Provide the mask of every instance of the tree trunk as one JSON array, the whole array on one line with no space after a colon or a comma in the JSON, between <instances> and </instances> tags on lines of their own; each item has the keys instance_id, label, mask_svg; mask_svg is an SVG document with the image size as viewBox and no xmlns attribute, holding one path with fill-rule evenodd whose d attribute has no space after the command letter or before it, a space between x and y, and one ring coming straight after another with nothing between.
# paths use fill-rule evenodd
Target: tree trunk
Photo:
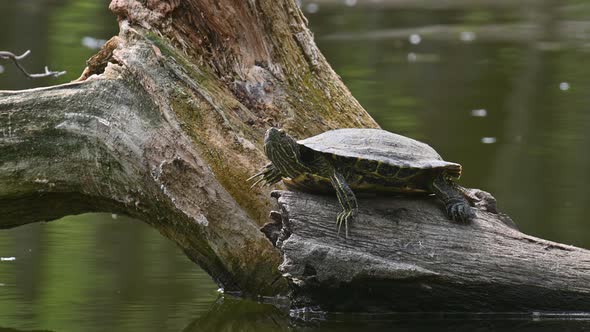
<instances>
[{"instance_id":1,"label":"tree trunk","mask_svg":"<svg viewBox=\"0 0 590 332\"><path fill-rule=\"evenodd\" d=\"M469 225L449 221L444 213L444 207L434 198L376 198L359 200L360 214L357 222L352 226L350 239L336 237L335 216L341 209L336 199L293 192L279 191L272 193L278 200L281 211L273 213L275 221L262 229L283 253L283 262L279 268L295 290L293 297L299 305L320 304L324 310L335 311L363 310L392 311L586 311L590 310L590 251L540 239L520 233L508 217L496 212L495 201L488 193L472 190L480 200L476 208L477 218Z\"/></svg>"},{"instance_id":2,"label":"tree trunk","mask_svg":"<svg viewBox=\"0 0 590 332\"><path fill-rule=\"evenodd\" d=\"M266 295L286 294L290 283L298 299L327 300L317 294L329 294L337 300L349 296L346 302L379 288L378 303L383 308L402 308L400 300L420 299L412 308L455 308L502 305L498 292L514 298L509 304L537 301L544 308L588 308L588 253L579 249L524 236L503 225L495 216L481 212L473 227L448 223L430 200L405 199L384 208L385 201L361 202L363 216L371 215L370 227L361 222L354 224L351 240L335 239L331 226L335 207L333 199L282 192L279 200L284 212L281 225L288 225L277 250L257 228L266 222L273 203L268 189L250 189L245 180L267 162L261 150L263 133L270 125L283 127L296 136L305 137L336 127L377 127L332 70L315 45L305 19L293 0L238 1L234 0L113 0L109 8L119 17L120 34L109 41L89 62L79 81L55 87L0 93L0 228L7 228L84 212L105 211L127 214L147 222L179 245L188 257L205 269L227 291ZM342 276L322 268L332 265ZM395 291L383 291L382 286L396 286ZM534 295L533 290L543 290L547 296ZM308 214L310 210L318 213L317 219ZM385 221L385 217L398 221L394 224ZM494 290L493 296L481 295Z\"/></svg>"},{"instance_id":3,"label":"tree trunk","mask_svg":"<svg viewBox=\"0 0 590 332\"><path fill-rule=\"evenodd\" d=\"M111 211L131 215L148 223L179 245L190 258L206 270L225 290L253 294L274 295L287 292L286 282L277 270L281 256L257 228L267 220L272 202L267 189L250 189L245 180L265 162L261 147L264 131L270 125L281 126L298 135L307 136L330 128L358 126L375 127L375 123L352 96L315 46L305 19L293 0L234 1L230 0L147 0L113 0L109 7L119 17L120 35L112 39L92 58L78 82L53 87L20 91L0 91L0 228L6 228L90 211Z\"/></svg>"}]
</instances>

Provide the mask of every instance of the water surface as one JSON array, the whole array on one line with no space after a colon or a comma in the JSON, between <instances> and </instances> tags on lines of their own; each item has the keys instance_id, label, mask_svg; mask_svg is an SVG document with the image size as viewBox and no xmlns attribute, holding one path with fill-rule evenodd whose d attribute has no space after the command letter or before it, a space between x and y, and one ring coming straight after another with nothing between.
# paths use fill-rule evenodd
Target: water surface
<instances>
[{"instance_id":1,"label":"water surface","mask_svg":"<svg viewBox=\"0 0 590 332\"><path fill-rule=\"evenodd\" d=\"M526 7L454 5L452 0L445 9L434 6L395 7L384 0L379 5L365 6L362 1L334 1L302 2L321 50L357 98L385 129L422 140L436 148L444 158L463 164L465 172L460 184L484 189L495 195L503 212L509 213L525 233L590 249L590 224L585 221L590 208L588 183L590 179L590 66L585 64L590 48L587 20L590 16L590 6L581 1L547 2ZM587 316L572 317L521 315L415 315L352 316L335 314L303 315L306 320L290 319L287 312L276 307L245 300L218 297L217 286L166 239L142 223L111 214L90 214L0 232L0 305L0 327L22 330L86 331L278 331L293 329L304 331L390 330L411 331L441 330L445 331L590 330ZM109 38L118 31L114 17L107 11L108 0L56 0L22 1L0 1L0 49L21 53L30 48L33 52L24 64L32 72L41 72L46 64L53 70L68 70L68 74L58 79L27 80L8 63L0 62L0 89L20 89L66 82L79 76L88 57L95 53L92 43Z\"/></svg>"}]
</instances>

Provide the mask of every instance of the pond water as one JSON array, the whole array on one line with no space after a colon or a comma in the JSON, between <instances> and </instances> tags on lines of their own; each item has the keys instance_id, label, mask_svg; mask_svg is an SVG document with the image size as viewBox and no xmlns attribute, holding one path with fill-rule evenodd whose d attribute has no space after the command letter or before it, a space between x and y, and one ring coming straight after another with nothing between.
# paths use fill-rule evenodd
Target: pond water
<instances>
[{"instance_id":1,"label":"pond water","mask_svg":"<svg viewBox=\"0 0 590 332\"><path fill-rule=\"evenodd\" d=\"M509 214L525 233L590 249L590 224L585 216L590 215L590 153L590 65L584 64L590 53L590 6L583 1L533 1L521 6L505 1L445 1L446 8L437 7L437 1L419 1L415 7L397 6L400 1L328 0L302 3L316 37L317 44L357 98L385 129L425 141L437 149L445 159L463 164L465 172L460 184L487 190L497 197L501 210ZM0 232L0 331L50 330L55 331L273 331L281 330L330 331L394 329L402 331L461 331L572 330L590 329L587 315L565 320L559 316L499 315L386 315L382 316L312 315L311 322L303 323L273 306L219 296L216 285L171 243L143 223L111 214L90 214ZM80 75L86 59L95 53L95 45L117 33L115 18L107 11L107 0L0 0L0 49L16 52L33 51L24 64L32 72L41 72L46 64L53 70L68 70L68 74L58 79L27 80L7 62L0 62L0 89L20 89L66 82Z\"/></svg>"}]
</instances>

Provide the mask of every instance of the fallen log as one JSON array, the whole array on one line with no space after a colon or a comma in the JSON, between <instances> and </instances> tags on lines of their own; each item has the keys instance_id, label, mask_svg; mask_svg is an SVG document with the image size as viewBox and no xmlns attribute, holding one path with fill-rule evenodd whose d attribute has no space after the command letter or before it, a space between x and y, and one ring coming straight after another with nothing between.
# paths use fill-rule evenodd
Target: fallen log
<instances>
[{"instance_id":1,"label":"fallen log","mask_svg":"<svg viewBox=\"0 0 590 332\"><path fill-rule=\"evenodd\" d=\"M493 198L485 192L472 190L481 200L476 209L477 217L471 224L454 223L448 220L440 203L433 197L414 198L410 197L399 198L377 197L359 200L360 212L358 221L352 226L349 238L338 237L334 221L340 207L335 198L288 191L275 191L272 196L276 198L281 211L270 214L276 220L261 229L282 253L283 261L279 268L291 286L294 303L299 306L320 305L324 311L491 311L495 312L518 311L590 311L590 251L541 239L521 233L507 216L496 212Z\"/></svg>"}]
</instances>

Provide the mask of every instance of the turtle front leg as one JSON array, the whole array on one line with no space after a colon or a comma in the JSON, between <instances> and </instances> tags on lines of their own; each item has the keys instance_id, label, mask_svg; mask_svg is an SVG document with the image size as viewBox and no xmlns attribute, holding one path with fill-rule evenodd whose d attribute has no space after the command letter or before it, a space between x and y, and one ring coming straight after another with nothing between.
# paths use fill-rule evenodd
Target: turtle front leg
<instances>
[{"instance_id":1,"label":"turtle front leg","mask_svg":"<svg viewBox=\"0 0 590 332\"><path fill-rule=\"evenodd\" d=\"M263 185L267 185L269 186L279 182L282 178L282 175L279 169L275 167L273 163L268 163L270 164L265 165L263 169L246 180L247 182L257 179L251 186L251 188L260 183Z\"/></svg>"},{"instance_id":2,"label":"turtle front leg","mask_svg":"<svg viewBox=\"0 0 590 332\"><path fill-rule=\"evenodd\" d=\"M446 174L443 172L433 180L431 187L432 191L438 198L442 200L445 205L447 215L454 221L467 223L476 216L472 208L457 184L451 180L447 178Z\"/></svg>"},{"instance_id":3,"label":"turtle front leg","mask_svg":"<svg viewBox=\"0 0 590 332\"><path fill-rule=\"evenodd\" d=\"M345 179L338 171L334 171L330 178L330 180L334 188L343 211L338 214L336 219L337 229L337 235L338 237L343 223L345 227L345 237L348 238L348 223L353 221L358 214L358 207L356 198L353 192L350 188Z\"/></svg>"}]
</instances>

